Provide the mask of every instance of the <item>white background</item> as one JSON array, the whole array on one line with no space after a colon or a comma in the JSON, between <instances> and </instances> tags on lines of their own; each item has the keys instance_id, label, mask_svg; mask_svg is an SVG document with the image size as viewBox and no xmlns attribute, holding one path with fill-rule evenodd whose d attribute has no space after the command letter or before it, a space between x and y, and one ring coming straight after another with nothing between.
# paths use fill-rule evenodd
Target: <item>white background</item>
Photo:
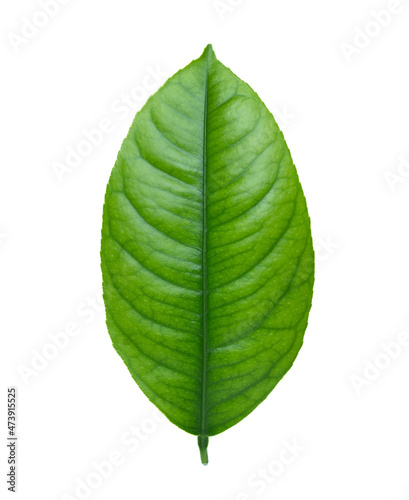
<instances>
[{"instance_id":1,"label":"white background","mask_svg":"<svg viewBox=\"0 0 409 500\"><path fill-rule=\"evenodd\" d=\"M1 44L0 302L1 306L1 495L6 491L6 386L17 385L19 392L19 497L23 500L111 499L250 500L340 499L409 500L409 346L402 347L393 360L380 344L396 342L400 332L409 330L408 298L409 292L409 140L409 6L407 0L392 4L393 13L379 26L371 13L390 7L387 0L273 0L221 0L217 9L212 0L135 1L67 0L49 20L37 0L3 1L0 8ZM143 88L153 70L167 78L199 56L207 43L212 43L217 57L256 90L280 123L298 169L309 207L317 256L316 284L312 312L303 348L292 369L264 403L238 425L209 441L210 466L202 467L195 439L166 421L154 423L154 406L146 399L111 346L98 296L101 285L99 258L101 215L105 187L122 141L145 97L119 113L117 105L131 91L140 96L154 92ZM99 144L59 179L53 166L65 163L69 148L78 148L85 134L101 125L111 123ZM60 349L50 347L50 335L63 331L67 323L76 323L81 330ZM121 457L105 479L95 475L94 463L106 461L117 451ZM278 464L285 444L295 441L302 450L291 464ZM45 25L21 41L26 18ZM139 446L127 442L132 426L140 428ZM89 491L76 491L82 480L93 485ZM371 38L357 37L358 29L370 29ZM268 466L277 476L259 477ZM367 369L371 362L383 367Z\"/></svg>"}]
</instances>

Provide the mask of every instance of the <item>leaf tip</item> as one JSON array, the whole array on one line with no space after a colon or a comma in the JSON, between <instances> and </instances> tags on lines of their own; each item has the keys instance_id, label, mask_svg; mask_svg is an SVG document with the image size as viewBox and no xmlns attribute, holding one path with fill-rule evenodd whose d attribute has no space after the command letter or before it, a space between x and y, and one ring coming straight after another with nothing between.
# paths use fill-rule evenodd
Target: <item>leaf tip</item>
<instances>
[{"instance_id":1,"label":"leaf tip","mask_svg":"<svg viewBox=\"0 0 409 500\"><path fill-rule=\"evenodd\" d=\"M216 59L215 53L213 49L212 44L208 44L205 48L203 53L202 56L203 58L208 60L211 59Z\"/></svg>"}]
</instances>

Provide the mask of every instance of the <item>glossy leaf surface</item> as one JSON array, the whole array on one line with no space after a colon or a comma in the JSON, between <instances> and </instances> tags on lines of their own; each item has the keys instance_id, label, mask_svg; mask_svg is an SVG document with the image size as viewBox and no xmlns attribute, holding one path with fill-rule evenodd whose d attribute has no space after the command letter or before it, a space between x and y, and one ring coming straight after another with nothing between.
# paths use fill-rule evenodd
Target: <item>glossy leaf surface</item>
<instances>
[{"instance_id":1,"label":"glossy leaf surface","mask_svg":"<svg viewBox=\"0 0 409 500\"><path fill-rule=\"evenodd\" d=\"M288 148L274 118L254 91L216 59L209 45L202 56L177 73L151 98L137 115L122 146L108 184L104 207L101 251L104 295L108 329L114 346L143 392L177 426L199 437L202 461L207 462L207 438L233 426L249 414L272 390L292 365L302 344L312 299L314 260L309 218L303 193Z\"/></svg>"}]
</instances>

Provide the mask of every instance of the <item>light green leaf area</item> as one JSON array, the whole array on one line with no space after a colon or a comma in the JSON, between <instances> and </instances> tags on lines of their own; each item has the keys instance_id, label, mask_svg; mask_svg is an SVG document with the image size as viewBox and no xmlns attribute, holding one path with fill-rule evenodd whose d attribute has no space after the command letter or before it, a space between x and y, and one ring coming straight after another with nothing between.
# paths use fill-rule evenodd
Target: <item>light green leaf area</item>
<instances>
[{"instance_id":1,"label":"light green leaf area","mask_svg":"<svg viewBox=\"0 0 409 500\"><path fill-rule=\"evenodd\" d=\"M101 251L104 295L108 329L114 346L142 391L175 425L198 437L203 462L207 463L207 437L223 432L243 419L264 400L292 365L301 347L311 305L314 276L314 258L309 218L304 197L293 162L283 136L270 112L252 89L215 58L212 47L208 45L202 56L174 75L146 104L136 116L120 151L107 188L104 207Z\"/></svg>"}]
</instances>

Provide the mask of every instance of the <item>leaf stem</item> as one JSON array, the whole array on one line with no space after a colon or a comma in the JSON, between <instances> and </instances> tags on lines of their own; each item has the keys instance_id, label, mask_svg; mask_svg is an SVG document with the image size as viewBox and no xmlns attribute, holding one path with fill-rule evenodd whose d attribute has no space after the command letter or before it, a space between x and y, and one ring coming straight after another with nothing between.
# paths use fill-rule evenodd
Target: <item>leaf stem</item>
<instances>
[{"instance_id":1,"label":"leaf stem","mask_svg":"<svg viewBox=\"0 0 409 500\"><path fill-rule=\"evenodd\" d=\"M203 465L207 465L208 463L208 456L207 449L209 440L208 436L199 435L201 436L198 436L198 443L200 451L201 460Z\"/></svg>"}]
</instances>

